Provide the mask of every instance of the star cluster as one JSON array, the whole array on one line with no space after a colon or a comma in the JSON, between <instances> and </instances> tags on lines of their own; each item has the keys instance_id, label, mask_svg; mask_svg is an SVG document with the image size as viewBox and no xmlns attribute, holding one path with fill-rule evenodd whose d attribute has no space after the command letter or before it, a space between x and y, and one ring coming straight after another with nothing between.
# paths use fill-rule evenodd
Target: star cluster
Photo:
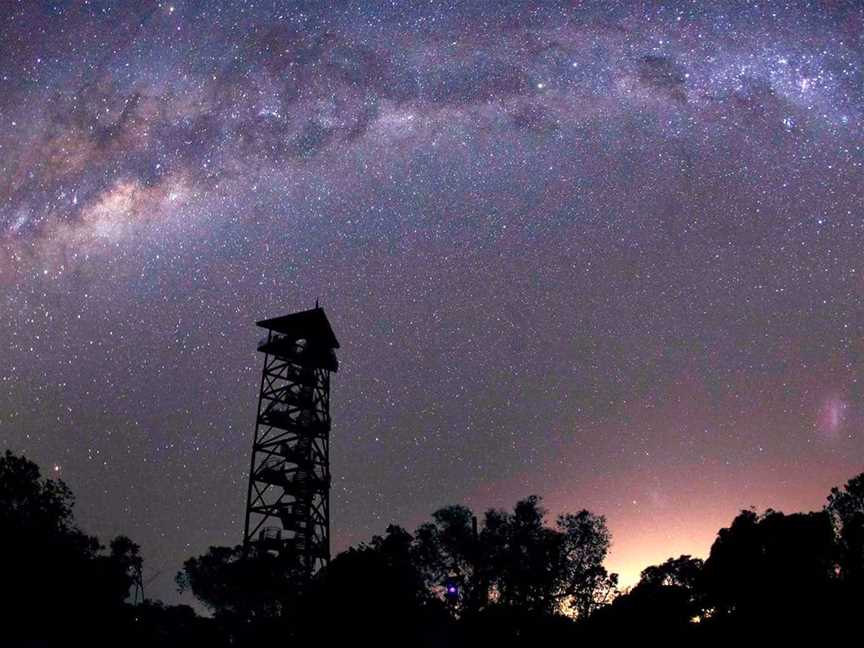
<instances>
[{"instance_id":1,"label":"star cluster","mask_svg":"<svg viewBox=\"0 0 864 648\"><path fill-rule=\"evenodd\" d=\"M800 509L820 506L828 488L860 471L863 452L861 360L864 349L864 10L858 2L363 2L21 1L0 4L0 443L26 453L74 488L84 528L103 534L126 532L143 545L158 596L173 597L170 577L186 556L240 539L258 374L254 320L310 307L320 297L340 338L342 367L333 387L333 527L337 550L396 523L412 528L439 505L463 501L481 511L538 492L552 511L588 507L607 516L615 538L610 565L631 583L642 567L680 553L706 554L715 530L746 506Z\"/></svg>"}]
</instances>

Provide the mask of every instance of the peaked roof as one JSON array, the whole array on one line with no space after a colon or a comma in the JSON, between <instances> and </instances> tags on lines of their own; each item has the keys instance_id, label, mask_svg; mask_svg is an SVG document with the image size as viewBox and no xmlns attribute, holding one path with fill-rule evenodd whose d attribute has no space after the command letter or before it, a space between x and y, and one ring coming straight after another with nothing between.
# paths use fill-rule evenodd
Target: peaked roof
<instances>
[{"instance_id":1,"label":"peaked roof","mask_svg":"<svg viewBox=\"0 0 864 648\"><path fill-rule=\"evenodd\" d=\"M333 331L323 308L317 307L309 310L297 312L282 316L263 320L256 322L257 326L294 337L318 341L323 343L329 348L339 348L339 343Z\"/></svg>"}]
</instances>

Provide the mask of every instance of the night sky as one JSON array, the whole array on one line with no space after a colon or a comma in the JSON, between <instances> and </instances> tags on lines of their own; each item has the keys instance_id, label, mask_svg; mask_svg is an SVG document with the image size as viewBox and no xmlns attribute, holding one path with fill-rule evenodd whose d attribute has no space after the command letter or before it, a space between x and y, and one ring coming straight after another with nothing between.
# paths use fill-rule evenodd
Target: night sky
<instances>
[{"instance_id":1,"label":"night sky","mask_svg":"<svg viewBox=\"0 0 864 648\"><path fill-rule=\"evenodd\" d=\"M80 525L104 539L123 531L143 546L150 595L175 600L173 578L183 559L216 544L240 543L261 360L254 320L312 307L319 297L339 338L341 368L334 381L332 446L334 550L368 539L394 521L412 529L440 505L462 502L480 511L538 493L552 512L588 508L607 517L614 539L608 566L630 585L643 567L681 553L705 556L716 531L744 507L804 510L821 507L828 490L864 469L864 114L864 6L859 2L275 2L0 0L0 446L24 453L74 489Z\"/></svg>"}]
</instances>

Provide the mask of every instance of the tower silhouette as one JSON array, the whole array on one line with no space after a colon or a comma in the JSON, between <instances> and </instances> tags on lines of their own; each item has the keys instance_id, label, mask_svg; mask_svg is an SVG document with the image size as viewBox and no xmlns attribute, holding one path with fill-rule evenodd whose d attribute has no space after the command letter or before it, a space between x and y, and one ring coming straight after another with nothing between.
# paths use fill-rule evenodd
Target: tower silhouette
<instances>
[{"instance_id":1,"label":"tower silhouette","mask_svg":"<svg viewBox=\"0 0 864 648\"><path fill-rule=\"evenodd\" d=\"M307 581L316 571L329 562L330 552L329 492L330 488L329 445L330 420L329 403L330 374L339 370L335 350L339 345L324 311L317 304L314 309L256 322L268 332L257 348L265 354L259 398L250 470L244 531L244 550L247 555L251 551L275 553L282 558L299 583Z\"/></svg>"}]
</instances>

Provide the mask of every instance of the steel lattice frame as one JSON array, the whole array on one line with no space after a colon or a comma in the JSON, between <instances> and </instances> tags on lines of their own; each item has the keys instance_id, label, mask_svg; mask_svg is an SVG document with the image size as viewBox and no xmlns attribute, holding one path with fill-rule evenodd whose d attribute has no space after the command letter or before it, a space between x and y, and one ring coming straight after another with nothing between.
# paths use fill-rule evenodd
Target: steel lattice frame
<instances>
[{"instance_id":1,"label":"steel lattice frame","mask_svg":"<svg viewBox=\"0 0 864 648\"><path fill-rule=\"evenodd\" d=\"M330 487L329 446L330 419L329 410L330 371L313 361L305 339L296 340L268 330L268 337L258 348L265 354L252 455L244 532L244 548L277 553L305 580L329 562L329 491Z\"/></svg>"}]
</instances>

